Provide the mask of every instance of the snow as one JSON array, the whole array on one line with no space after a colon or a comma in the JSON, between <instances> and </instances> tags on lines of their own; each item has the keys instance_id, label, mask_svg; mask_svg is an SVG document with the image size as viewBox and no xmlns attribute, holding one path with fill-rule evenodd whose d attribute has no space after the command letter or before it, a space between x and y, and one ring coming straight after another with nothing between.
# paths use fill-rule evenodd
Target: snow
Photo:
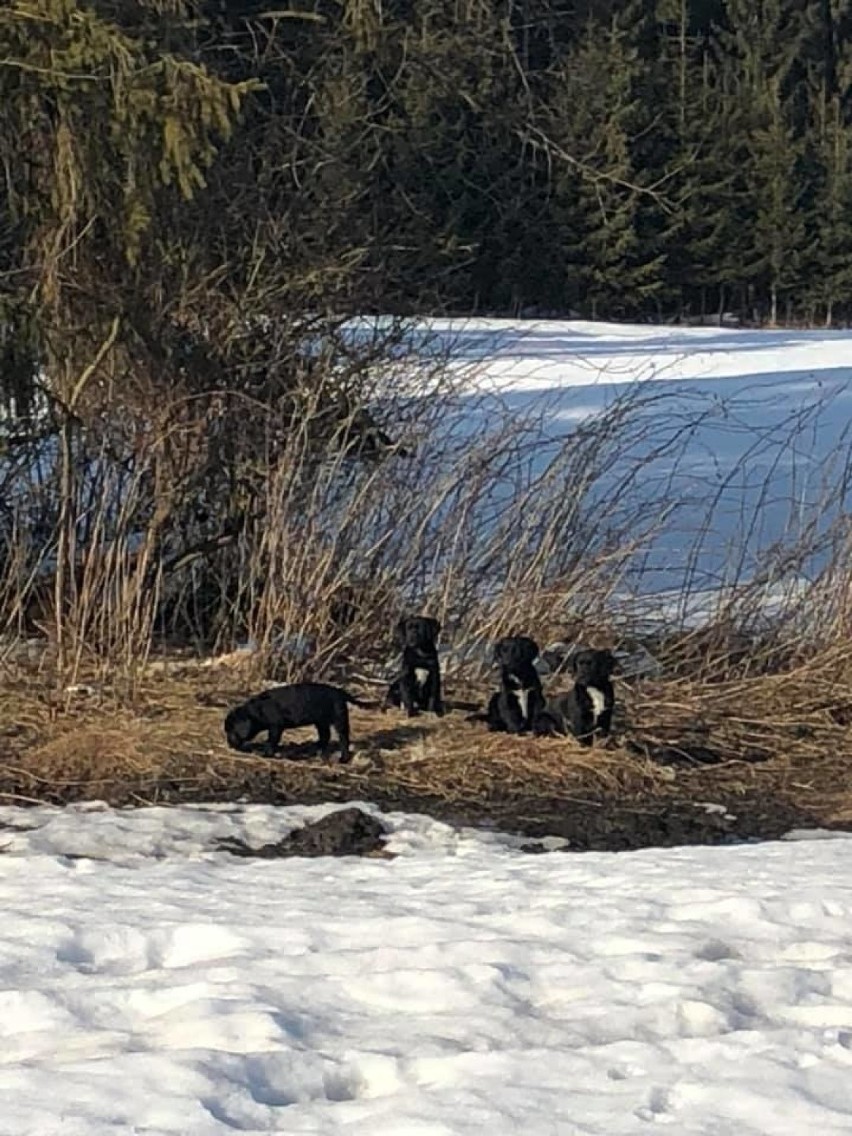
<instances>
[{"instance_id":1,"label":"snow","mask_svg":"<svg viewBox=\"0 0 852 1136\"><path fill-rule=\"evenodd\" d=\"M681 1136L852 1132L852 891L848 869L852 838L839 836L756 845L611 854L523 854L511 838L448 827L421 817L390 814L392 860L243 860L214 850L214 838L232 834L260 844L329 809L234 806L114 811L103 807L0 809L0 903L4 912L0 937L0 1133L10 1136L101 1136L105 1134L368 1133L372 1136L622 1136L662 1127Z\"/></svg>"},{"instance_id":2,"label":"snow","mask_svg":"<svg viewBox=\"0 0 852 1136\"><path fill-rule=\"evenodd\" d=\"M778 564L797 564L791 579L771 579L772 600L818 575L830 560L829 546L817 547L816 537L852 507L852 478L849 467L852 415L852 332L694 328L567 321L447 320L420 322L411 333L415 351L437 358L447 352L468 400L460 415L470 433L493 421L495 438L509 423L525 423L536 441L537 459L530 466L531 477L541 473L560 447L570 446L570 431L594 420L623 400L638 400L618 433L623 451L610 468L603 469L588 503L605 502L608 516L613 515L609 497L618 495L620 513L651 517L660 529L646 536L627 573L631 592L646 596L669 592L683 601L674 611L679 622L692 623L708 614L707 599L752 578L769 551L803 538L812 552L801 558L776 554Z\"/></svg>"},{"instance_id":3,"label":"snow","mask_svg":"<svg viewBox=\"0 0 852 1136\"><path fill-rule=\"evenodd\" d=\"M782 376L785 390L788 394L792 375L806 376L805 390L812 389L808 380L818 378L821 372L841 371L851 378L850 355L852 331L811 331L689 327L562 320L446 319L419 324L419 332L435 354L450 347L459 367L475 363L486 386L512 392L631 383L639 381L691 381L765 375L777 380Z\"/></svg>"}]
</instances>

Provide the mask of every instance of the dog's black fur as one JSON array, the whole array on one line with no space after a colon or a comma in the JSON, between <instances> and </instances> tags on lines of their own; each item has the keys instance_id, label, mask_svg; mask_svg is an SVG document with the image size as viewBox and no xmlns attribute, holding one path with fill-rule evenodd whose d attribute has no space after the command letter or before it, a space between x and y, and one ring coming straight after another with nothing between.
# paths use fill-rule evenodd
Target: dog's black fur
<instances>
[{"instance_id":1,"label":"dog's black fur","mask_svg":"<svg viewBox=\"0 0 852 1136\"><path fill-rule=\"evenodd\" d=\"M522 734L532 727L539 717L544 706L544 698L541 692L526 688L526 715L518 696L520 690L502 689L492 694L485 714L473 715L469 720L485 721L489 730L493 732L506 732L516 734Z\"/></svg>"},{"instance_id":2,"label":"dog's black fur","mask_svg":"<svg viewBox=\"0 0 852 1136\"><path fill-rule=\"evenodd\" d=\"M321 683L301 683L270 688L232 709L225 718L224 728L228 743L233 749L244 751L247 744L259 733L268 731L267 750L271 755L279 746L282 732L287 729L313 725L317 729L321 754L328 755L332 726L336 730L340 745L340 763L346 763L351 759L348 703L367 709L367 704L361 702L343 689Z\"/></svg>"},{"instance_id":3,"label":"dog's black fur","mask_svg":"<svg viewBox=\"0 0 852 1136\"><path fill-rule=\"evenodd\" d=\"M395 630L395 642L402 652L401 673L390 685L385 702L386 706L404 706L409 717L413 717L422 710L430 711L441 717L445 711L442 697L440 667L437 649L437 641L442 625L434 618L422 616L405 616L400 619Z\"/></svg>"},{"instance_id":4,"label":"dog's black fur","mask_svg":"<svg viewBox=\"0 0 852 1136\"><path fill-rule=\"evenodd\" d=\"M573 689L568 692L551 696L538 716L534 726L536 734L547 735L572 733L582 745L591 746L595 737L604 738L610 735L614 703L614 691L611 676L616 667L616 660L610 651L583 648L571 655L570 664L575 680Z\"/></svg>"},{"instance_id":5,"label":"dog's black fur","mask_svg":"<svg viewBox=\"0 0 852 1136\"><path fill-rule=\"evenodd\" d=\"M541 679L533 664L540 651L535 641L525 636L502 637L495 646L494 658L501 671L501 689L490 698L485 718L490 730L514 733L522 733L533 728L534 722L544 706Z\"/></svg>"}]
</instances>

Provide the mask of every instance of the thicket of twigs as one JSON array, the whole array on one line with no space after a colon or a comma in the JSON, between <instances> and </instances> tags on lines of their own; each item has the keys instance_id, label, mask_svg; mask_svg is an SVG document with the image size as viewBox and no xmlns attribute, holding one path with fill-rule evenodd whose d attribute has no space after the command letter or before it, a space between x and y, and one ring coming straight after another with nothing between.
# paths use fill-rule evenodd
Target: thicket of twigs
<instances>
[{"instance_id":1,"label":"thicket of twigs","mask_svg":"<svg viewBox=\"0 0 852 1136\"><path fill-rule=\"evenodd\" d=\"M850 536L841 505L849 487L844 444L824 460L826 492L807 509L791 500L787 536L754 558L728 558L725 578L710 577L700 551L717 540L712 508L721 490L674 476L688 461L694 411L659 389L627 388L602 411L556 434L540 401L521 414L479 388L477 370L411 343L410 330L397 325L390 340L357 346L344 334L276 398L225 389L123 404L121 415L108 413L115 391L105 370L68 431L55 431L47 408L43 436L10 448L2 467L2 686L0 795L14 801L104 798L120 803L240 797L281 800L363 797L472 818L493 814L532 830L581 813L598 833L597 811L628 799L664 812L685 796L770 809L767 833L794 822L848 823L852 682ZM236 757L223 746L221 712L266 679L329 678L380 696L394 620L406 610L427 610L444 622L448 698L460 709L440 723L360 710L352 716L358 759L352 768ZM488 695L490 646L500 634L531 632L543 646L557 640L651 651L661 673L618 680L620 713L613 748L584 753L569 741L504 739L462 719ZM653 548L677 549L683 586L662 598L646 593ZM348 392L361 392L345 413L328 417L345 359ZM197 665L248 641L256 647L233 668ZM788 454L809 423L797 418L772 443ZM306 757L311 732L295 736L295 757ZM731 470L727 487L733 493L743 470ZM556 675L545 686L558 690L568 679Z\"/></svg>"},{"instance_id":2,"label":"thicket of twigs","mask_svg":"<svg viewBox=\"0 0 852 1136\"><path fill-rule=\"evenodd\" d=\"M160 384L148 389L136 362L108 344L77 383L74 409L46 396L35 420L6 421L7 444L0 466L0 632L8 667L22 637L45 636L44 678L60 690L86 676L99 678L131 700L153 652L224 653L249 642L256 675L326 677L348 667L363 675L389 658L392 623L403 611L426 610L443 621L449 668L467 682L483 678L490 644L502 634L524 630L541 642L591 640L617 646L642 641L673 678L712 683L785 673L843 649L849 626L849 534L842 507L850 482L846 437L822 463L824 490L818 500L789 500L787 535L767 548L755 538L762 512L777 489L777 462L793 455L823 406L796 415L761 448L758 430L747 460L720 479L690 473L690 441L704 414L657 386L628 386L601 411L554 431L547 402L532 398L522 411L486 391L475 363L465 364L400 322L387 327L324 327L322 337L263 329L266 365L234 385L188 380L170 396ZM654 613L647 575L664 568L667 550L675 559L677 589L663 597L666 617ZM719 541L719 506L742 508L741 523L728 526L726 555L705 556ZM765 470L766 485L746 496L736 488L751 461ZM269 368L270 341L278 335L276 365Z\"/></svg>"}]
</instances>

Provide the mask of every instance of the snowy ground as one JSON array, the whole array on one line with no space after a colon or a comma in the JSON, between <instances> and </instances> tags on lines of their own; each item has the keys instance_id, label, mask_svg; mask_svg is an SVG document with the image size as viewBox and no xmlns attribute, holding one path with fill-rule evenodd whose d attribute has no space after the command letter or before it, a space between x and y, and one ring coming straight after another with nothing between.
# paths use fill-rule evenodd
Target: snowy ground
<instances>
[{"instance_id":1,"label":"snowy ground","mask_svg":"<svg viewBox=\"0 0 852 1136\"><path fill-rule=\"evenodd\" d=\"M257 842L277 838L298 820L327 810L227 806L212 810L1 810L0 905L3 915L0 936L0 1134L12 1136L99 1136L103 1134L364 1133L373 1136L618 1136L664 1128L680 1135L852 1133L852 891L849 838L615 854L524 855L503 838L455 831L421 818L391 815L393 860L235 860L210 848L214 836L235 835Z\"/></svg>"},{"instance_id":2,"label":"snowy ground","mask_svg":"<svg viewBox=\"0 0 852 1136\"><path fill-rule=\"evenodd\" d=\"M817 381L830 377L852 378L849 351L852 344L852 330L782 330L701 328L566 320L443 319L423 325L437 352L449 348L460 366L475 364L484 381L493 388L513 392L632 383L638 381L698 381L766 376L786 390L794 375Z\"/></svg>"},{"instance_id":3,"label":"snowy ground","mask_svg":"<svg viewBox=\"0 0 852 1136\"><path fill-rule=\"evenodd\" d=\"M646 501L659 513L673 507L668 523L644 548L635 586L644 593L683 588L687 576L689 591L715 590L752 575L761 551L806 532L818 513L821 529L852 504L849 456L852 435L852 331L775 331L623 325L577 321L450 320L422 324L426 352L449 352L471 397L462 417L472 428L503 413L511 420L537 422L544 436L557 441L619 400L639 394L647 401L641 413L642 428L625 437L622 460L600 479L601 494L622 483L632 469L641 468L641 474L625 497L624 508ZM811 577L824 566L825 555L817 554L803 567ZM539 464L542 468L549 452L542 446Z\"/></svg>"}]
</instances>

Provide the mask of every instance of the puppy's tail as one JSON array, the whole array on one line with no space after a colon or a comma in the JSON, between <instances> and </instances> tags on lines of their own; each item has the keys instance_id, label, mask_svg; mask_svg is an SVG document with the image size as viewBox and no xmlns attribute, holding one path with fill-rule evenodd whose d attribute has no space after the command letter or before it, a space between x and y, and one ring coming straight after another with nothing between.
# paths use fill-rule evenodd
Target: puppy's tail
<instances>
[{"instance_id":1,"label":"puppy's tail","mask_svg":"<svg viewBox=\"0 0 852 1136\"><path fill-rule=\"evenodd\" d=\"M485 723L489 732L506 732L506 727L504 723L487 712L480 712L466 716L465 721L472 723Z\"/></svg>"},{"instance_id":2,"label":"puppy's tail","mask_svg":"<svg viewBox=\"0 0 852 1136\"><path fill-rule=\"evenodd\" d=\"M367 702L359 699L347 691L344 691L347 702L361 709L377 709L378 704L374 702Z\"/></svg>"},{"instance_id":3,"label":"puppy's tail","mask_svg":"<svg viewBox=\"0 0 852 1136\"><path fill-rule=\"evenodd\" d=\"M533 735L541 737L567 736L568 731L561 715L545 709L537 715L533 722Z\"/></svg>"}]
</instances>

